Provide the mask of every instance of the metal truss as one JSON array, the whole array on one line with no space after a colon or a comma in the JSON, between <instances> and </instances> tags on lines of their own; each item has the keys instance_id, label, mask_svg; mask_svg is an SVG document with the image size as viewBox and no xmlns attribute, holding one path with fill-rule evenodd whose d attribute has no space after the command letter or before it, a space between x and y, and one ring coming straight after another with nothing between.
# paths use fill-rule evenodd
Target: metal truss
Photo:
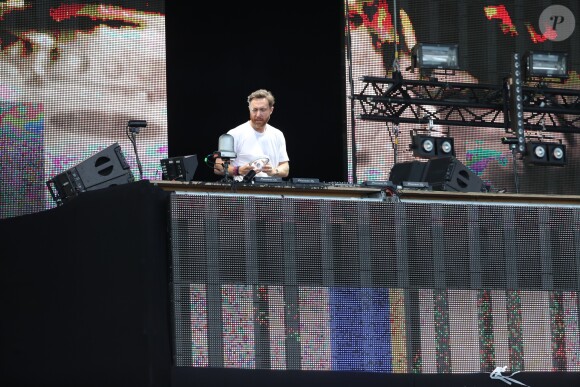
<instances>
[{"instance_id":1,"label":"metal truss","mask_svg":"<svg viewBox=\"0 0 580 387\"><path fill-rule=\"evenodd\" d=\"M503 128L507 133L511 133L510 122L510 106L509 89L506 82L501 86L493 85L415 80L405 80L398 72L391 78L371 77L367 76L360 78L365 84L361 92L352 97L359 105L362 112L358 118L365 120L398 123L423 123L430 122L435 125ZM580 90L560 89L552 89L541 86L535 87L525 86L523 90L524 100L524 121L525 129L561 133L580 133Z\"/></svg>"},{"instance_id":2,"label":"metal truss","mask_svg":"<svg viewBox=\"0 0 580 387\"><path fill-rule=\"evenodd\" d=\"M557 132L562 133L580 133L580 90L547 88L540 85L537 87L522 87L523 95L524 119L525 129L531 130Z\"/></svg>"}]
</instances>

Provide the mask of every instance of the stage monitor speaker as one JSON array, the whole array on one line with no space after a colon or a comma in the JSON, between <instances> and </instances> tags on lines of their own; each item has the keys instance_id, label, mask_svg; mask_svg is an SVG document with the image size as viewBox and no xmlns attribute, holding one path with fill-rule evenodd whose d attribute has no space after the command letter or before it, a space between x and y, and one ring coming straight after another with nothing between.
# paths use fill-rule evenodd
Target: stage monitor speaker
<instances>
[{"instance_id":1,"label":"stage monitor speaker","mask_svg":"<svg viewBox=\"0 0 580 387\"><path fill-rule=\"evenodd\" d=\"M392 168L390 172L389 179L392 183L399 186L403 185L403 182L422 182L427 163L428 162L424 162L415 160L415 161L404 162L395 164Z\"/></svg>"},{"instance_id":2,"label":"stage monitor speaker","mask_svg":"<svg viewBox=\"0 0 580 387\"><path fill-rule=\"evenodd\" d=\"M195 155L172 157L172 158L161 159L160 162L162 169L162 180L181 181L192 181L198 166L198 162L197 155Z\"/></svg>"},{"instance_id":3,"label":"stage monitor speaker","mask_svg":"<svg viewBox=\"0 0 580 387\"><path fill-rule=\"evenodd\" d=\"M87 191L91 191L110 187L125 184L130 183L134 181L134 177L132 173L128 172L123 175L117 177L106 181L102 183L87 188Z\"/></svg>"},{"instance_id":4,"label":"stage monitor speaker","mask_svg":"<svg viewBox=\"0 0 580 387\"><path fill-rule=\"evenodd\" d=\"M127 162L119 144L115 143L90 157L73 167L56 176L46 183L54 200L59 205L75 197L82 192L104 188L127 183L134 181L134 177Z\"/></svg>"},{"instance_id":5,"label":"stage monitor speaker","mask_svg":"<svg viewBox=\"0 0 580 387\"><path fill-rule=\"evenodd\" d=\"M487 187L480 177L454 157L446 157L442 158L434 159L429 160L428 164L425 170L423 181L429 183L433 190L446 191L471 192L487 192Z\"/></svg>"}]
</instances>

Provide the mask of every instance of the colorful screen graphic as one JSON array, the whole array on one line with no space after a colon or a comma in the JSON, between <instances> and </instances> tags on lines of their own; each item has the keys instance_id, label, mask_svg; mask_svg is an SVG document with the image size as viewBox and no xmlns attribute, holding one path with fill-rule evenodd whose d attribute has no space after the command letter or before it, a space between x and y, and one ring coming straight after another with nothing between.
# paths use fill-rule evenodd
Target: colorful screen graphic
<instances>
[{"instance_id":1,"label":"colorful screen graphic","mask_svg":"<svg viewBox=\"0 0 580 387\"><path fill-rule=\"evenodd\" d=\"M115 143L119 143L134 175L139 177L136 153L128 136L127 125L129 120L146 120L148 124L136 137L137 150L142 166L144 179L158 178L160 174L159 160L167 156L167 102L165 74L165 22L163 1L113 1L93 2L52 0L48 1L5 1L0 4L0 107L3 120L0 127L2 174L1 188L2 206L0 214L2 218L26 214L55 206L45 182Z\"/></svg>"},{"instance_id":2,"label":"colorful screen graphic","mask_svg":"<svg viewBox=\"0 0 580 387\"><path fill-rule=\"evenodd\" d=\"M414 374L491 373L497 367L505 367L512 372L580 372L578 266L576 256L578 207L562 207L424 203L398 203L374 201L274 198L209 195L174 195L171 199L171 243L176 362L178 366L193 367L294 370L349 371Z\"/></svg>"},{"instance_id":3,"label":"colorful screen graphic","mask_svg":"<svg viewBox=\"0 0 580 387\"><path fill-rule=\"evenodd\" d=\"M10 217L22 213L31 213L44 209L43 171L43 155L44 112L41 105L14 102L0 101L0 166L0 218Z\"/></svg>"},{"instance_id":4,"label":"colorful screen graphic","mask_svg":"<svg viewBox=\"0 0 580 387\"><path fill-rule=\"evenodd\" d=\"M577 318L578 292L494 291L435 291L422 288L412 295L402 289L298 287L298 306L299 330L289 335L285 317L288 305L283 302L284 288L279 286L248 286L224 285L221 289L223 366L232 368L291 369L349 371L393 373L469 373L490 372L498 365L512 364L510 368L537 372L550 371L555 363L559 371L580 371ZM209 331L207 325L207 292L205 284L191 285L191 331L192 343L190 356L179 359L181 366L209 367ZM421 322L416 328L420 331L420 341L412 343L407 335L411 317L405 313L404 305L414 299L420 303L412 306ZM255 297L259 297L260 305L255 307Z\"/></svg>"}]
</instances>

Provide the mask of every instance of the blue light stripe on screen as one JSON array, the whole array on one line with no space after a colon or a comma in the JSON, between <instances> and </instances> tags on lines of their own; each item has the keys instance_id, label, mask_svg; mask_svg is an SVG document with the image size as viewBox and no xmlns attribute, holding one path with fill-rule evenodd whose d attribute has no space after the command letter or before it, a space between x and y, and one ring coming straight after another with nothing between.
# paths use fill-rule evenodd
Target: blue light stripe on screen
<instances>
[{"instance_id":1,"label":"blue light stripe on screen","mask_svg":"<svg viewBox=\"0 0 580 387\"><path fill-rule=\"evenodd\" d=\"M333 288L330 293L331 313L331 336L332 370L345 370L379 372L392 372L392 360L389 315L388 291L384 289L363 289Z\"/></svg>"}]
</instances>

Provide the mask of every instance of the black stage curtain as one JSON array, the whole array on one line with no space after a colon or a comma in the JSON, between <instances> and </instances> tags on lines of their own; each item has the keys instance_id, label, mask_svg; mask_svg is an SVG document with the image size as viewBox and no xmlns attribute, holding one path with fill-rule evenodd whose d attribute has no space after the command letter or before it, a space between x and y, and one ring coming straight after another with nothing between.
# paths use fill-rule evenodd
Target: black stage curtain
<instances>
[{"instance_id":1,"label":"black stage curtain","mask_svg":"<svg viewBox=\"0 0 580 387\"><path fill-rule=\"evenodd\" d=\"M168 386L170 382L171 354L170 335L170 309L168 287L167 210L169 194L145 180L99 190L82 193L60 207L34 214L0 220L0 238L2 249L0 260L0 384L7 386Z\"/></svg>"}]
</instances>

